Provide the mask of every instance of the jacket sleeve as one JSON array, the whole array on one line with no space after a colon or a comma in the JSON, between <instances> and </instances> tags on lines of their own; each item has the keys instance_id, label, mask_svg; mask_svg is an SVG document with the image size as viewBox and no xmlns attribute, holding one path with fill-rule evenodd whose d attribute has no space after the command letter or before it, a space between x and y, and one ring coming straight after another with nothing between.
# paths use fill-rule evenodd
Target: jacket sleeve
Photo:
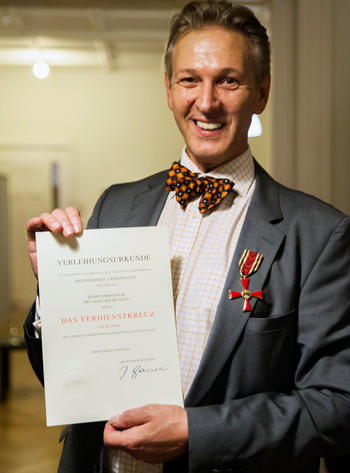
<instances>
[{"instance_id":1,"label":"jacket sleeve","mask_svg":"<svg viewBox=\"0 0 350 473\"><path fill-rule=\"evenodd\" d=\"M44 385L43 365L42 354L42 346L41 339L35 337L33 324L35 315L35 302L34 302L29 312L24 324L24 332L25 340L27 344L27 350L29 359L33 369L36 374L42 385Z\"/></svg>"},{"instance_id":2,"label":"jacket sleeve","mask_svg":"<svg viewBox=\"0 0 350 473\"><path fill-rule=\"evenodd\" d=\"M348 452L350 444L350 255L350 219L345 216L333 232L315 262L304 282L296 305L298 309L297 350L299 355L295 369L294 385L290 392L262 392L238 399L233 399L223 404L188 408L189 434L189 465L191 473L215 471L219 465L221 471L280 472L320 457L341 455ZM308 251L313 251L312 243Z\"/></svg>"}]
</instances>

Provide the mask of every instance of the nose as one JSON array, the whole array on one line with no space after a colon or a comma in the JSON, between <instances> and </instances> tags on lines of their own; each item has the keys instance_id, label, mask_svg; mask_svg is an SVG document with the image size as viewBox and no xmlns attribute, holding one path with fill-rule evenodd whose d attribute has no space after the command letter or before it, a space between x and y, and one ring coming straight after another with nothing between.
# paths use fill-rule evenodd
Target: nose
<instances>
[{"instance_id":1,"label":"nose","mask_svg":"<svg viewBox=\"0 0 350 473\"><path fill-rule=\"evenodd\" d=\"M203 113L206 114L210 112L218 107L218 99L216 89L214 84L210 82L203 82L199 88L196 103L198 110Z\"/></svg>"}]
</instances>

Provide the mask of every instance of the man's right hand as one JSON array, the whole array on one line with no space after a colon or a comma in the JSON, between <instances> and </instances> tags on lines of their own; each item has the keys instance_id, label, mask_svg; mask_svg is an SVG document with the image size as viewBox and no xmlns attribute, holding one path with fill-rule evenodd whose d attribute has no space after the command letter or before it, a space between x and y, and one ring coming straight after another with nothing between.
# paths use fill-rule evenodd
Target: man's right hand
<instances>
[{"instance_id":1,"label":"man's right hand","mask_svg":"<svg viewBox=\"0 0 350 473\"><path fill-rule=\"evenodd\" d=\"M63 210L58 208L49 213L43 213L38 217L34 217L27 222L27 238L29 255L33 272L36 278L38 278L37 259L37 250L36 245L35 232L42 231L51 231L57 233L62 233L64 237L69 237L75 234L78 234L82 232L82 223L79 211L74 207L70 206Z\"/></svg>"}]
</instances>

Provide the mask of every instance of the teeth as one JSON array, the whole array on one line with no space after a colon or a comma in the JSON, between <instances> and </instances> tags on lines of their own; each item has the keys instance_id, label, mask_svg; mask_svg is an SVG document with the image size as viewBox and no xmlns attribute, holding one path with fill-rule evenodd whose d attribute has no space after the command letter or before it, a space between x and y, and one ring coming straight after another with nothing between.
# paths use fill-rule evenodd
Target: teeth
<instances>
[{"instance_id":1,"label":"teeth","mask_svg":"<svg viewBox=\"0 0 350 473\"><path fill-rule=\"evenodd\" d=\"M197 126L205 130L215 130L220 128L224 125L221 123L217 123L213 122L213 123L198 121L196 121Z\"/></svg>"}]
</instances>

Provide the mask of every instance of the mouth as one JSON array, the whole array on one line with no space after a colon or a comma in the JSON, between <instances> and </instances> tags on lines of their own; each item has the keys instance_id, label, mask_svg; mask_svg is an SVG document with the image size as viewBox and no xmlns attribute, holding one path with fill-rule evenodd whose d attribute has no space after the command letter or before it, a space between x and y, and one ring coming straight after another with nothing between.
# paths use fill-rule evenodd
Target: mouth
<instances>
[{"instance_id":1,"label":"mouth","mask_svg":"<svg viewBox=\"0 0 350 473\"><path fill-rule=\"evenodd\" d=\"M203 130L208 131L213 131L218 130L224 127L224 123L216 122L205 122L198 120L194 120L195 123L197 127Z\"/></svg>"}]
</instances>

